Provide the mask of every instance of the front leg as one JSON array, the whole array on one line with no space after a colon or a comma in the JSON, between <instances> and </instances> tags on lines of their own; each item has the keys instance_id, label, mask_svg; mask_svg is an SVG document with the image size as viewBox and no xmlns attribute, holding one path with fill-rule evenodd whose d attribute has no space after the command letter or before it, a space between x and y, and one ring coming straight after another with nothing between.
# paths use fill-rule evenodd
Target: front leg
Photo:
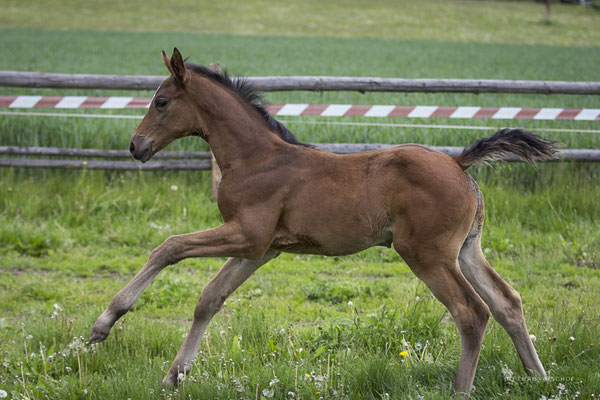
<instances>
[{"instance_id":1,"label":"front leg","mask_svg":"<svg viewBox=\"0 0 600 400\"><path fill-rule=\"evenodd\" d=\"M211 319L220 309L227 298L261 266L279 255L278 251L269 249L260 260L250 260L235 258L230 258L223 266L212 280L203 289L195 309L193 323L187 336L172 364L168 373L163 380L164 387L171 387L177 384L180 374L186 374L190 369L199 347L203 335Z\"/></svg>"},{"instance_id":2,"label":"front leg","mask_svg":"<svg viewBox=\"0 0 600 400\"><path fill-rule=\"evenodd\" d=\"M171 236L156 248L152 252L147 262L134 278L120 291L115 295L107 308L93 325L89 343L97 343L102 341L108 336L110 329L119 318L129 311L135 302L160 271L169 265L175 264L184 259L192 257L231 257L251 259L260 259L266 252L268 244L263 245L252 236L245 233L237 223L228 223L218 227L200 232L181 235Z\"/></svg>"}]
</instances>

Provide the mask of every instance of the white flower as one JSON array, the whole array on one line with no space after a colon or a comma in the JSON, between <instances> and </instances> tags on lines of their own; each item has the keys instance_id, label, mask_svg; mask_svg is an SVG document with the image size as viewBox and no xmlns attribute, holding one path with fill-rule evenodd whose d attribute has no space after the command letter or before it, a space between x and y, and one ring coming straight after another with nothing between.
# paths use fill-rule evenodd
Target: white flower
<instances>
[{"instance_id":1,"label":"white flower","mask_svg":"<svg viewBox=\"0 0 600 400\"><path fill-rule=\"evenodd\" d=\"M351 306L349 307L353 306L353 302L352 301L348 301L348 306Z\"/></svg>"},{"instance_id":2,"label":"white flower","mask_svg":"<svg viewBox=\"0 0 600 400\"><path fill-rule=\"evenodd\" d=\"M572 342L576 339L572 336L568 338L570 339L569 340Z\"/></svg>"},{"instance_id":3,"label":"white flower","mask_svg":"<svg viewBox=\"0 0 600 400\"><path fill-rule=\"evenodd\" d=\"M512 382L513 380L513 371L509 368L507 364L504 364L501 371L503 375L505 380L508 382Z\"/></svg>"},{"instance_id":4,"label":"white flower","mask_svg":"<svg viewBox=\"0 0 600 400\"><path fill-rule=\"evenodd\" d=\"M234 378L233 381L234 387L238 392L242 392L244 391L244 387L242 383L238 378Z\"/></svg>"},{"instance_id":5,"label":"white flower","mask_svg":"<svg viewBox=\"0 0 600 400\"><path fill-rule=\"evenodd\" d=\"M270 398L274 396L274 390L271 390L265 389L262 391L262 395L267 398Z\"/></svg>"},{"instance_id":6,"label":"white flower","mask_svg":"<svg viewBox=\"0 0 600 400\"><path fill-rule=\"evenodd\" d=\"M178 186L176 185L171 185L171 190L176 191L178 190Z\"/></svg>"},{"instance_id":7,"label":"white flower","mask_svg":"<svg viewBox=\"0 0 600 400\"><path fill-rule=\"evenodd\" d=\"M182 382L185 378L185 374L180 372L177 377L177 382Z\"/></svg>"},{"instance_id":8,"label":"white flower","mask_svg":"<svg viewBox=\"0 0 600 400\"><path fill-rule=\"evenodd\" d=\"M53 306L55 311L62 311L62 307L55 303Z\"/></svg>"},{"instance_id":9,"label":"white flower","mask_svg":"<svg viewBox=\"0 0 600 400\"><path fill-rule=\"evenodd\" d=\"M6 391L4 390L0 390L0 398L6 398L8 395Z\"/></svg>"},{"instance_id":10,"label":"white flower","mask_svg":"<svg viewBox=\"0 0 600 400\"><path fill-rule=\"evenodd\" d=\"M531 334L530 337L531 341L534 342L535 342L537 338L536 337L535 335Z\"/></svg>"}]
</instances>

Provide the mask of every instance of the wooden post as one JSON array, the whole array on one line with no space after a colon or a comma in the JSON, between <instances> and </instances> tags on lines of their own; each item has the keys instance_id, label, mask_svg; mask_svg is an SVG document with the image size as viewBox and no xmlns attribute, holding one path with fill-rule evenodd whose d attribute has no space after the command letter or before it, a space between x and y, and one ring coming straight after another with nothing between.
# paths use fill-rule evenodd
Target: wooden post
<instances>
[{"instance_id":1,"label":"wooden post","mask_svg":"<svg viewBox=\"0 0 600 400\"><path fill-rule=\"evenodd\" d=\"M212 182L212 195L214 200L217 201L218 197L218 188L221 181L222 176L221 171L218 165L214 156L215 155L212 155L211 160Z\"/></svg>"},{"instance_id":2,"label":"wooden post","mask_svg":"<svg viewBox=\"0 0 600 400\"><path fill-rule=\"evenodd\" d=\"M215 202L218 200L218 188L222 178L222 174L220 169L213 154L211 152L212 182L212 196ZM212 63L209 68L218 73L222 73L222 66L218 63Z\"/></svg>"}]
</instances>

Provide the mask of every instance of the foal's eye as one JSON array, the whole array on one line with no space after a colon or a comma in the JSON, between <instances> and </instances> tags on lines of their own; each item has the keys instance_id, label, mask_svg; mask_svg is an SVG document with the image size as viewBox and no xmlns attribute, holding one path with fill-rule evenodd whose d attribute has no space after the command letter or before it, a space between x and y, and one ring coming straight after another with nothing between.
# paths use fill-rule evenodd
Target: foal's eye
<instances>
[{"instance_id":1,"label":"foal's eye","mask_svg":"<svg viewBox=\"0 0 600 400\"><path fill-rule=\"evenodd\" d=\"M162 98L158 98L155 102L156 107L160 109L166 107L169 101L166 99Z\"/></svg>"}]
</instances>

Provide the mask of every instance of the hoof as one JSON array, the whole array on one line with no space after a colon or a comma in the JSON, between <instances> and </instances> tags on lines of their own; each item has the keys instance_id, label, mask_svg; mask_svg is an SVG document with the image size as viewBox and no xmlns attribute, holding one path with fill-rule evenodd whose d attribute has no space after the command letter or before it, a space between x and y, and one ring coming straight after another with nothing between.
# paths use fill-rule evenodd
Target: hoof
<instances>
[{"instance_id":1,"label":"hoof","mask_svg":"<svg viewBox=\"0 0 600 400\"><path fill-rule=\"evenodd\" d=\"M93 328L89 339L88 344L92 344L99 343L105 340L106 338L109 334L109 332L104 332Z\"/></svg>"},{"instance_id":2,"label":"hoof","mask_svg":"<svg viewBox=\"0 0 600 400\"><path fill-rule=\"evenodd\" d=\"M178 381L177 376L175 376L169 373L162 381L161 383L163 388L168 389L170 389L174 387L178 384Z\"/></svg>"},{"instance_id":3,"label":"hoof","mask_svg":"<svg viewBox=\"0 0 600 400\"><path fill-rule=\"evenodd\" d=\"M88 341L88 343L89 345L99 343L105 340L108 335L108 333L106 333L92 332Z\"/></svg>"},{"instance_id":4,"label":"hoof","mask_svg":"<svg viewBox=\"0 0 600 400\"><path fill-rule=\"evenodd\" d=\"M99 343L105 340L108 336L110 332L111 324L106 322L106 317L102 314L95 323L92 328L92 330L88 344L92 344Z\"/></svg>"}]
</instances>

